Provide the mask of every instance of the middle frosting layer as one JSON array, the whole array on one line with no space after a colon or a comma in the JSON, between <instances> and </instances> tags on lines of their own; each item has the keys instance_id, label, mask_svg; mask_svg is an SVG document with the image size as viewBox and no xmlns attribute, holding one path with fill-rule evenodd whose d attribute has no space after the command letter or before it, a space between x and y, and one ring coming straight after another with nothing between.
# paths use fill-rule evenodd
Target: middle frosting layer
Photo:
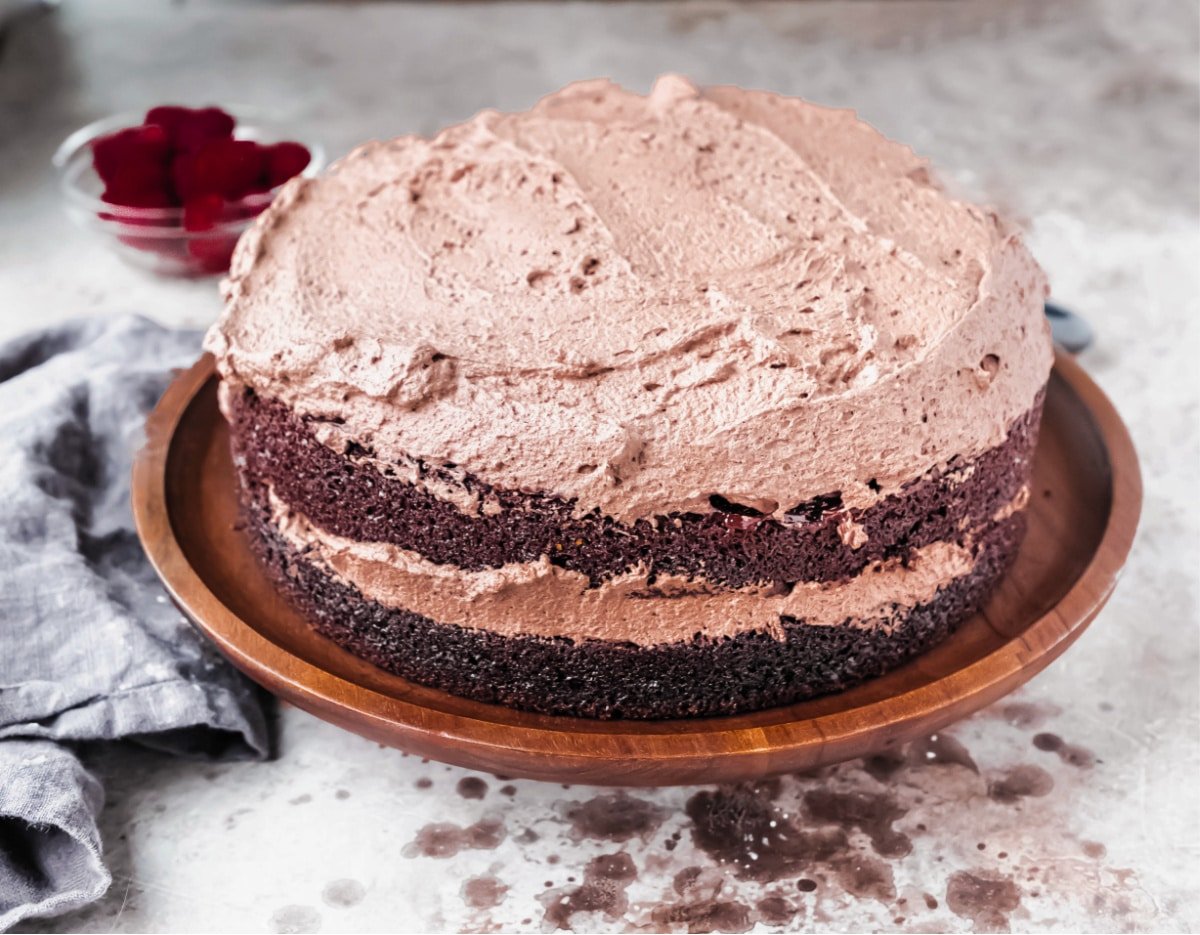
<instances>
[{"instance_id":1,"label":"middle frosting layer","mask_svg":"<svg viewBox=\"0 0 1200 935\"><path fill-rule=\"evenodd\" d=\"M701 581L660 575L649 584L646 571L631 572L592 588L586 576L553 565L545 555L536 561L471 572L431 562L391 544L354 541L327 533L271 495L272 522L291 546L383 606L411 611L438 623L485 628L505 636L527 635L630 642L642 646L690 640L694 636L717 638L758 631L779 636L781 616L790 616L812 626L888 626L900 609L915 607L933 598L939 588L971 572L974 562L970 550L950 542L937 542L910 553L906 561L878 562L850 580L833 583L801 582L789 589L769 586L720 591Z\"/></svg>"}]
</instances>

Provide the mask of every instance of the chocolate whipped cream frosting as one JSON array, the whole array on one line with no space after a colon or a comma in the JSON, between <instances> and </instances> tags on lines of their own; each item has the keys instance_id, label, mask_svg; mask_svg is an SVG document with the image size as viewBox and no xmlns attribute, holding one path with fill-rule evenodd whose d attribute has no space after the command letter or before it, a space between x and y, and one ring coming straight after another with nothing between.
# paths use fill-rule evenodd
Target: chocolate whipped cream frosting
<instances>
[{"instance_id":1,"label":"chocolate whipped cream frosting","mask_svg":"<svg viewBox=\"0 0 1200 935\"><path fill-rule=\"evenodd\" d=\"M469 572L451 565L438 564L390 544L351 540L326 532L272 495L273 522L287 542L298 552L356 588L365 597L386 607L408 610L443 624L483 628L509 637L525 635L610 640L645 646L687 641L697 635L715 640L754 630L782 638L781 616L802 620L809 626L889 627L899 609L909 610L934 598L938 589L973 570L971 550L951 542L935 542L904 557L876 563L861 574L843 582L800 582L787 591L763 585L727 590L683 577L657 574L653 586L647 584L648 568L636 569L598 586L590 586L587 576L554 565L549 558Z\"/></svg>"},{"instance_id":2,"label":"chocolate whipped cream frosting","mask_svg":"<svg viewBox=\"0 0 1200 935\"><path fill-rule=\"evenodd\" d=\"M643 97L601 80L572 85L517 115L487 111L430 139L410 137L362 146L317 179L293 179L240 242L226 286L227 309L206 340L229 391L246 386L329 424L322 437L335 448L352 439L383 460L451 465L496 486L548 492L625 520L675 511L708 511L714 494L772 515L817 495L840 491L846 506L865 506L955 455L972 457L998 444L1047 380L1053 356L1042 309L1047 284L1017 234L988 210L952 199L932 180L925 162L845 112L765 93L725 87L701 89L669 75Z\"/></svg>"}]
</instances>

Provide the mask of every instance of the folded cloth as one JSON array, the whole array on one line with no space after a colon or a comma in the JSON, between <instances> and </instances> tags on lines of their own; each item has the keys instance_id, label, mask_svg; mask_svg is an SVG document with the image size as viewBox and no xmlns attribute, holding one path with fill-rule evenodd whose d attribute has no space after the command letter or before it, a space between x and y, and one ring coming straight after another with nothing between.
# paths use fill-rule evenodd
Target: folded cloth
<instances>
[{"instance_id":1,"label":"folded cloth","mask_svg":"<svg viewBox=\"0 0 1200 935\"><path fill-rule=\"evenodd\" d=\"M74 322L0 344L0 932L25 918L63 913L102 896L112 879L104 864L96 816L104 797L99 783L76 758L73 743L125 739L173 753L201 757L263 757L269 746L259 692L226 664L171 605L148 564L133 529L128 487L133 455L141 445L144 418L170 380L172 369L190 365L199 352L199 334L166 329L140 317Z\"/></svg>"}]
</instances>

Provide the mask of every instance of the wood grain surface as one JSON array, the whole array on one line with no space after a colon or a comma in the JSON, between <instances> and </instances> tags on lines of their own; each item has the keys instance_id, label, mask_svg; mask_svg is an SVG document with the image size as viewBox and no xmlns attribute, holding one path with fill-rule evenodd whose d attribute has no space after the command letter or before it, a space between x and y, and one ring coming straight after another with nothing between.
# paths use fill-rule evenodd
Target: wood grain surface
<instances>
[{"instance_id":1,"label":"wood grain surface","mask_svg":"<svg viewBox=\"0 0 1200 935\"><path fill-rule=\"evenodd\" d=\"M601 721L535 715L462 699L403 680L362 661L315 633L271 584L237 527L236 484L225 423L217 409L213 363L207 355L172 383L147 422L147 441L134 466L132 497L137 529L151 561L177 605L239 669L281 698L348 730L422 756L496 773L556 781L634 786L728 781L806 769L866 754L939 729L1003 696L1041 671L1074 642L1108 600L1132 543L1141 507L1141 477L1129 434L1106 396L1070 356L1060 352L1048 387L1029 510L1031 528L1014 567L988 606L939 646L896 671L847 692L748 715L661 722Z\"/></svg>"}]
</instances>

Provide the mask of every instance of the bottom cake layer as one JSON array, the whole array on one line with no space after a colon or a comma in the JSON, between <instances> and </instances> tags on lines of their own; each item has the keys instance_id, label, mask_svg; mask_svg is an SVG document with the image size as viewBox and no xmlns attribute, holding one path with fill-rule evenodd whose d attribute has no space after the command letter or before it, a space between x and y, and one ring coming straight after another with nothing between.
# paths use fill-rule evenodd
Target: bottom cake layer
<instances>
[{"instance_id":1,"label":"bottom cake layer","mask_svg":"<svg viewBox=\"0 0 1200 935\"><path fill-rule=\"evenodd\" d=\"M265 496L252 496L245 520L255 552L269 573L321 634L375 665L418 683L472 699L540 713L596 718L665 719L741 713L788 704L848 688L888 671L940 642L985 601L1014 558L1024 532L1024 516L1020 512L995 525L975 544L976 561L972 571L941 588L930 601L913 608L900 608L886 626L815 626L781 617L783 639L761 632L746 632L731 638L690 640L647 647L606 641L500 635L489 631L441 624L420 615L375 603L307 558L280 537L271 522Z\"/></svg>"}]
</instances>

